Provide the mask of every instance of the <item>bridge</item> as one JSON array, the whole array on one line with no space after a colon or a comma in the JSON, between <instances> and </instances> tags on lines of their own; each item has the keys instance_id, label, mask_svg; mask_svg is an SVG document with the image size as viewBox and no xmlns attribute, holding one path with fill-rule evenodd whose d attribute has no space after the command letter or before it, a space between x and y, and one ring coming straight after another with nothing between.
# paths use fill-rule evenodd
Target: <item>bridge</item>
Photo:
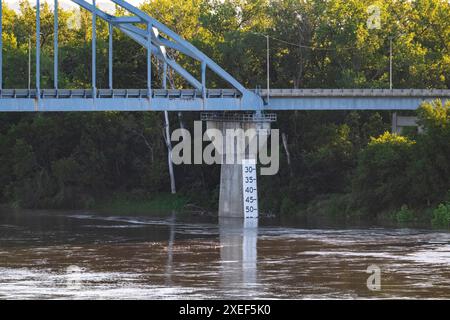
<instances>
[{"instance_id":1,"label":"bridge","mask_svg":"<svg viewBox=\"0 0 450 320\"><path fill-rule=\"evenodd\" d=\"M244 100L242 92L235 89L208 89L204 91L196 89L95 89L3 89L0 93L0 111L7 112L97 111L253 111L312 110L415 110L422 102L438 99L450 99L450 90L400 89L389 90L385 89L293 89L247 90L247 95L251 95L254 103L250 104Z\"/></svg>"},{"instance_id":2,"label":"bridge","mask_svg":"<svg viewBox=\"0 0 450 320\"><path fill-rule=\"evenodd\" d=\"M59 88L58 77L59 64L58 59L58 11L54 10L54 41L53 88L41 88L40 51L40 0L36 0L36 89L3 88L3 42L0 37L0 111L7 112L70 111L232 111L297 110L414 110L423 102L436 99L450 99L450 90L425 90L409 89L405 90L361 89L347 90L307 89L293 90L289 89L255 90L247 89L234 78L198 49L160 22L124 0L110 0L128 13L126 16L116 16L103 11L98 8L95 0L91 3L84 0L70 0L92 14L92 89L69 89ZM121 89L113 87L113 41L112 37L114 27L147 49L147 87L138 89ZM96 69L97 60L96 39L96 19L104 20L109 26L108 57L108 88L97 88ZM167 49L174 50L198 62L200 66L201 79L197 79L170 56ZM172 90L167 89L167 71L170 67L190 85L192 89ZM208 69L225 81L231 87L227 89L207 88L206 70ZM152 77L152 56L163 64L162 82L159 88L151 88L154 83ZM54 8L58 8L58 0L54 0ZM3 14L0 8L0 22Z\"/></svg>"},{"instance_id":3,"label":"bridge","mask_svg":"<svg viewBox=\"0 0 450 320\"><path fill-rule=\"evenodd\" d=\"M58 56L58 11L54 10L54 35L53 88L41 88L41 61L40 0L36 0L36 87L31 89L3 88L3 40L0 36L0 112L7 112L139 111L164 111L166 115L166 132L169 137L167 111L210 111L214 112L233 111L256 112L259 120L255 121L256 117L235 119L232 124L227 120L227 128L233 127L240 128L243 122L248 123L265 121L266 125L275 120L276 115L263 115L269 111L294 110L413 110L418 108L422 102L438 99L445 100L450 99L450 90L402 89L389 90L383 89L274 89L256 90L248 89L197 48L157 20L124 0L110 0L128 14L123 16L116 16L99 9L95 0L70 0L92 14L92 48L91 89L60 88L58 78L59 67ZM113 88L113 29L118 29L146 49L146 88L130 89ZM222 166L220 203L232 203L235 209L225 209L231 216L233 211L242 211L242 174L240 166L232 167ZM109 31L108 52L108 88L97 88L97 73L96 26L97 18L107 22ZM173 50L192 59L199 65L200 80L196 78L168 53ZM188 84L190 88L176 89L168 89L167 78L169 68L177 73ZM152 58L156 58L163 65L160 86L154 87L155 82L152 77ZM222 79L228 88L207 88L207 70ZM219 118L206 116L205 120L211 122L213 127L226 128L217 124ZM2 10L0 4L0 34L1 32ZM58 0L54 0L54 8L58 8Z\"/></svg>"}]
</instances>

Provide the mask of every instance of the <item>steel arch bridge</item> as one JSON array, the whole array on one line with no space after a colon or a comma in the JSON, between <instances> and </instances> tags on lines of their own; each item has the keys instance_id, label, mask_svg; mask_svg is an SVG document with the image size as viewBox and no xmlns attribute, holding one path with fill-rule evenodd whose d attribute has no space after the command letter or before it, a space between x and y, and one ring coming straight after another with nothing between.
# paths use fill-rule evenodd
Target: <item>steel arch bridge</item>
<instances>
[{"instance_id":1,"label":"steel arch bridge","mask_svg":"<svg viewBox=\"0 0 450 320\"><path fill-rule=\"evenodd\" d=\"M3 42L0 36L0 111L7 112L85 111L249 111L284 110L414 110L423 102L436 99L450 100L450 90L404 89L400 90L368 89L315 89L299 90L283 89L261 90L249 90L207 56L168 27L124 0L110 0L127 12L128 16L117 16L104 12L97 7L95 0L90 3L84 0L70 0L92 14L92 89L66 89L58 87L58 10L54 10L54 88L41 88L40 83L41 76L40 69L40 0L36 0L36 89L15 89L3 88ZM121 89L113 87L113 45L112 36L114 27L119 30L142 46L146 48L147 76L147 87L139 89ZM104 20L109 26L108 82L109 88L96 88L96 22L98 18ZM167 47L200 62L201 80L195 77L167 54ZM167 68L172 69L190 85L189 89L172 90L167 88ZM161 88L152 88L152 55L163 64L163 74ZM231 89L206 88L206 72L207 68L222 79L229 85ZM2 9L0 4L0 34L1 32ZM54 0L54 8L58 8L58 0ZM145 25L145 30L136 25Z\"/></svg>"}]
</instances>

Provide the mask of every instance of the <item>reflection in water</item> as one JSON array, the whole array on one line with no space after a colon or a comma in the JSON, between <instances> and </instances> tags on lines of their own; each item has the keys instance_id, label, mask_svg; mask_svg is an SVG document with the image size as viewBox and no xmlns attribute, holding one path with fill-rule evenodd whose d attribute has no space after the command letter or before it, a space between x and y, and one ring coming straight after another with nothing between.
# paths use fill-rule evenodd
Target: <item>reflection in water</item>
<instances>
[{"instance_id":1,"label":"reflection in water","mask_svg":"<svg viewBox=\"0 0 450 320\"><path fill-rule=\"evenodd\" d=\"M257 284L257 247L258 219L247 219L225 218L219 218L220 242L220 254L222 266L222 278L223 286L232 288L241 287L254 288Z\"/></svg>"},{"instance_id":2,"label":"reflection in water","mask_svg":"<svg viewBox=\"0 0 450 320\"><path fill-rule=\"evenodd\" d=\"M176 216L176 212L172 211L170 218L168 219L169 225L169 237L167 251L167 261L166 272L167 284L168 286L172 284L172 276L173 254L173 250L175 238L175 230Z\"/></svg>"}]
</instances>

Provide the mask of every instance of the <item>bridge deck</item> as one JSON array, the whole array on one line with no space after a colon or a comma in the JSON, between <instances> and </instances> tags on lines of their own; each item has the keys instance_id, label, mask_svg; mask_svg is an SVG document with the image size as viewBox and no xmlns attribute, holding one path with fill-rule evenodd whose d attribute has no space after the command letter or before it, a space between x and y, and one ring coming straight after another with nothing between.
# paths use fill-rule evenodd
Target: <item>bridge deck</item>
<instances>
[{"instance_id":1,"label":"bridge deck","mask_svg":"<svg viewBox=\"0 0 450 320\"><path fill-rule=\"evenodd\" d=\"M252 109L246 109L242 108L240 91L233 89L207 89L203 98L201 90L191 89L176 90L152 89L150 99L147 89L98 89L94 98L91 89L47 89L39 90L39 96L36 89L2 89L0 93L0 111L20 112L55 111L185 111L251 111L262 107L257 105ZM271 89L269 98L266 90L258 91L264 101L263 110L410 110L414 110L424 101L428 101L436 99L450 100L450 90L402 89L391 90L381 89Z\"/></svg>"},{"instance_id":2,"label":"bridge deck","mask_svg":"<svg viewBox=\"0 0 450 320\"><path fill-rule=\"evenodd\" d=\"M394 98L405 97L431 97L435 98L439 97L448 98L450 97L450 89L392 89L394 90L386 89L270 89L270 97L276 98L285 97L297 98L302 97L390 97ZM267 89L260 90L261 96L266 97L267 95Z\"/></svg>"}]
</instances>

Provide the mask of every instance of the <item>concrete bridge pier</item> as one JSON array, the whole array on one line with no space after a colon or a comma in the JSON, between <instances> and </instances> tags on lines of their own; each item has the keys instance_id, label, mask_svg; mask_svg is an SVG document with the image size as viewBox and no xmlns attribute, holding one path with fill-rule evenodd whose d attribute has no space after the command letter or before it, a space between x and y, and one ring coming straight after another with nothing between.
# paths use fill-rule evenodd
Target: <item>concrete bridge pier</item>
<instances>
[{"instance_id":1,"label":"concrete bridge pier","mask_svg":"<svg viewBox=\"0 0 450 320\"><path fill-rule=\"evenodd\" d=\"M219 218L245 218L244 207L243 172L242 159L252 159L257 160L258 154L258 150L253 147L258 146L265 145L271 129L271 123L276 120L276 114L270 114L253 113L249 114L230 114L204 113L201 120L206 121L207 129L215 129L221 132L223 139L221 145L213 141L217 151L221 156L222 160L221 169L220 185L219 206ZM236 134L240 128L244 135ZM252 133L257 133L253 137Z\"/></svg>"},{"instance_id":2,"label":"concrete bridge pier","mask_svg":"<svg viewBox=\"0 0 450 320\"><path fill-rule=\"evenodd\" d=\"M419 126L418 121L419 120L417 116L406 116L398 115L395 111L392 115L392 133L397 134L402 134L403 129L409 127L416 127L419 134L423 133L423 127Z\"/></svg>"}]
</instances>

